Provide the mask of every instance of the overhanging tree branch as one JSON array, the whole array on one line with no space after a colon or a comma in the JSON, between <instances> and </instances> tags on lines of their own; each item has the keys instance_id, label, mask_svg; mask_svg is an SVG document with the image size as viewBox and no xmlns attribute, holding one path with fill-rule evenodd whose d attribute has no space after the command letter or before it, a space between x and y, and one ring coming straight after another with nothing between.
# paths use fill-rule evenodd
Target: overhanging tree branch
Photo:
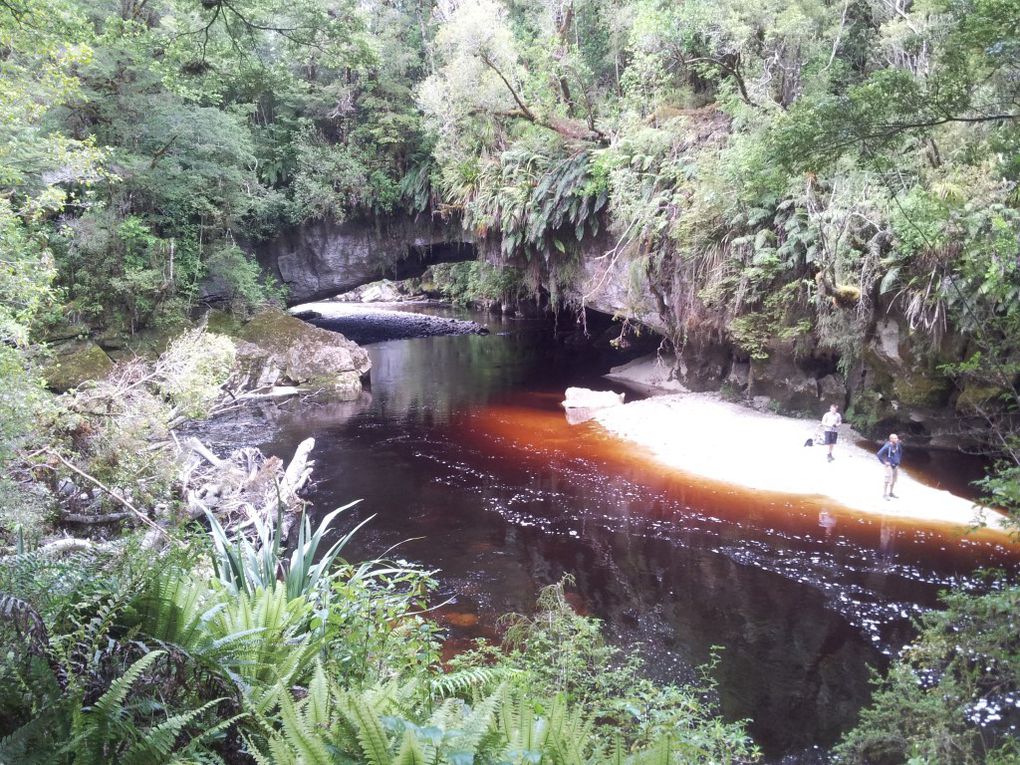
<instances>
[{"instance_id":1,"label":"overhanging tree branch","mask_svg":"<svg viewBox=\"0 0 1020 765\"><path fill-rule=\"evenodd\" d=\"M553 131L564 137L574 140L585 140L608 146L609 140L605 133L589 125L585 126L578 122L563 120L554 121L541 118L531 109L517 90L502 71L491 59L487 54L481 52L477 54L480 60L499 77L506 87L518 108L520 112L500 112L505 116L518 116L536 125Z\"/></svg>"},{"instance_id":2,"label":"overhanging tree branch","mask_svg":"<svg viewBox=\"0 0 1020 765\"><path fill-rule=\"evenodd\" d=\"M742 100L750 106L755 107L759 106L750 98L743 75L740 71L740 54L732 55L733 63L728 62L725 58L721 58L710 56L700 56L692 58L685 58L678 52L677 57L681 64L685 66L698 63L708 63L721 69L733 79L739 90Z\"/></svg>"}]
</instances>

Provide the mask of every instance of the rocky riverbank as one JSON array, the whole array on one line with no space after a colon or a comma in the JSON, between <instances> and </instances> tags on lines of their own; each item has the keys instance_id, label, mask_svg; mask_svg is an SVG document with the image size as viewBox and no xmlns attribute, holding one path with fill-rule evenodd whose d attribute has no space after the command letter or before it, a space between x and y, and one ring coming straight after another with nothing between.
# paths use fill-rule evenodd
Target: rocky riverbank
<instances>
[{"instance_id":1,"label":"rocky riverbank","mask_svg":"<svg viewBox=\"0 0 1020 765\"><path fill-rule=\"evenodd\" d=\"M370 305L330 302L303 304L293 309L293 315L317 327L340 333L358 343L364 344L404 338L473 334L486 335L490 331L480 323L398 309L403 305L377 303Z\"/></svg>"}]
</instances>

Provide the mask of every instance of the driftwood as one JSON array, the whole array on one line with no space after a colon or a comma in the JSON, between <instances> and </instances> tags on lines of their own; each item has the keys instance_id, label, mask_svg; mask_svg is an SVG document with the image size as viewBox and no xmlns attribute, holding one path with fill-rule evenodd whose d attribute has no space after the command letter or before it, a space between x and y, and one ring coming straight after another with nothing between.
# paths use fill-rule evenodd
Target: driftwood
<instances>
[{"instance_id":1,"label":"driftwood","mask_svg":"<svg viewBox=\"0 0 1020 765\"><path fill-rule=\"evenodd\" d=\"M33 554L51 555L55 557L76 552L106 552L114 550L122 545L121 541L107 542L96 542L89 539L73 537L61 537L43 544L34 550ZM0 564L19 557L17 553L0 556Z\"/></svg>"},{"instance_id":2,"label":"driftwood","mask_svg":"<svg viewBox=\"0 0 1020 765\"><path fill-rule=\"evenodd\" d=\"M274 524L282 508L281 537L286 538L305 505L299 494L310 480L314 463L309 457L315 442L310 438L300 443L288 465L276 457L266 457L259 449L248 447L237 449L225 458L218 456L196 438L188 438L182 444L174 435L173 442L181 465L178 475L181 497L191 518L200 518L207 512L215 514L224 528L231 533L252 533L257 523ZM111 488L52 449L42 451L81 479L93 485L123 507L125 511L100 514L63 512L60 517L62 523L96 526L136 520L149 527L141 546L150 550L175 539L164 524L170 519L157 512L152 518L136 507L118 491ZM43 546L42 551L57 554L80 550L100 550L106 547L86 539L64 538Z\"/></svg>"},{"instance_id":3,"label":"driftwood","mask_svg":"<svg viewBox=\"0 0 1020 765\"><path fill-rule=\"evenodd\" d=\"M282 535L287 533L305 505L298 495L311 479L313 440L302 443L289 463L252 448L237 449L228 455L218 455L196 438L181 438L175 428L184 422L190 410L170 395L178 378L188 376L191 352L186 344L175 353L166 352L154 365L138 359L119 364L105 380L83 386L69 399L68 408L83 418L84 426L69 433L71 443L58 449L54 444L25 455L19 465L23 484L45 483L60 500L59 523L77 527L82 536L107 536L106 528L120 524L146 527L142 547L151 548L183 543L175 535L177 502L160 502L150 507L135 498L147 496L145 482L154 479L145 475L123 480L131 489L93 474L89 461L103 446L102 436L109 421L122 415L141 416L152 429L151 442L133 447L152 456L160 472L157 479L175 478L177 496L191 518L200 518L209 510L229 532L253 533L257 523L274 522L282 509ZM299 392L296 388L274 386L263 380L250 380L237 370L216 390L194 392L203 396L203 415L213 417L259 400L287 397ZM86 539L57 539L39 549L55 554L103 547Z\"/></svg>"},{"instance_id":4,"label":"driftwood","mask_svg":"<svg viewBox=\"0 0 1020 765\"><path fill-rule=\"evenodd\" d=\"M281 535L285 538L304 505L298 494L309 482L314 464L309 458L315 442L310 437L300 444L289 464L285 466L279 458L265 456L257 449L247 447L235 450L226 458L219 457L195 438L189 438L181 445L186 454L179 474L182 496L191 517L198 518L208 512L216 515L221 524L229 532L251 533L256 523L275 523L278 512L282 509Z\"/></svg>"}]
</instances>

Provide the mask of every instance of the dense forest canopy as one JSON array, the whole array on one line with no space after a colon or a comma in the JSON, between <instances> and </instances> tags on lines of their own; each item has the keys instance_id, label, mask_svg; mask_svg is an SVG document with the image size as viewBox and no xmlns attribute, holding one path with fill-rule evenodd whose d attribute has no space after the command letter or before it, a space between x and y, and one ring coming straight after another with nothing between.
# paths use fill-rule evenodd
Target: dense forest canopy
<instances>
[{"instance_id":1,"label":"dense forest canopy","mask_svg":"<svg viewBox=\"0 0 1020 765\"><path fill-rule=\"evenodd\" d=\"M271 575L245 588L240 554L219 540L217 577L209 579L177 546L154 575L141 548L115 560L90 553L58 563L25 551L24 529L45 522L47 502L7 475L58 474L52 443L69 450L104 433L103 447L76 453L111 486L135 485L135 501L157 505L169 490L168 467L145 444L165 438L176 415L204 412L233 359L232 345L186 335L165 361L57 404L38 377L48 341L184 329L211 284L239 316L282 296L250 254L257 243L307 221L426 215L457 223L492 256L442 273L464 294L494 298L542 294L546 304L584 306L575 278L586 246L622 267L632 291L652 293L668 340L678 347L697 332L724 336L751 359L802 351L807 337L850 372L879 316L894 310L983 425L984 444L1003 462L984 487L1001 507L1020 508L1020 1L1009 0L154 0L0 0L0 533L18 551L0 579L0 614L31 641L33 662L0 664L7 750L28 756L51 725L53 761L219 762L425 762L463 762L466 748L501 762L532 745L565 762L670 762L679 736L689 762L749 762L757 754L739 726L719 723L702 688L657 688L638 680L639 666L601 643L597 625L572 613L556 588L542 596L549 625L520 621L528 638L498 660L483 648L451 676L440 671L433 627L415 616L434 584L424 572L399 568L372 582L346 564L328 577L288 575L312 560L285 562L268 542L256 555ZM970 723L971 701L989 692L1017 693L1016 588L993 589L985 598L951 597L949 618L931 617L914 652L891 673L863 727L845 741L841 756L856 762L1016 762L1016 739ZM945 635L960 629L993 661L983 673ZM533 741L541 713L553 717L557 737ZM507 741L482 737L498 721ZM620 669L601 678L607 660Z\"/></svg>"},{"instance_id":2,"label":"dense forest canopy","mask_svg":"<svg viewBox=\"0 0 1020 765\"><path fill-rule=\"evenodd\" d=\"M273 295L242 247L301 221L411 212L456 217L474 237L494 238L504 259L529 286L556 294L572 274L580 241L609 233L609 245L656 294L675 340L707 321L753 356L766 355L770 341L812 329L850 367L877 306L895 302L936 345L950 329L974 332L989 350L1008 341L1017 301L1017 7L1008 0L911 4L892 2L586 2L508 3L481 1L432 5L404 3L8 3L3 8L5 106L3 172L5 237L24 243L2 289L20 294L4 325L22 340L29 324L69 320L88 328L126 331L179 321L210 281L222 286L240 309Z\"/></svg>"},{"instance_id":3,"label":"dense forest canopy","mask_svg":"<svg viewBox=\"0 0 1020 765\"><path fill-rule=\"evenodd\" d=\"M0 211L9 266L2 275L5 368L13 374L24 365L13 349L35 338L75 333L108 336L180 324L211 285L241 313L280 294L250 257L257 242L305 221L413 214L459 221L492 262L456 269L471 294L508 300L541 293L555 304L586 302L576 283L582 249L607 253L635 306L650 293L670 341L681 347L691 333L719 334L752 359L803 351L804 339L851 372L878 317L891 310L904 317L938 381L958 389L962 410L993 422L977 439L1017 460L1008 422L1017 406L1018 270L1018 8L1009 0L950 2L541 2L350 3L190 2L97 3L20 0L2 7L4 109ZM873 402L859 396L853 404L861 425L879 421Z\"/></svg>"}]
</instances>

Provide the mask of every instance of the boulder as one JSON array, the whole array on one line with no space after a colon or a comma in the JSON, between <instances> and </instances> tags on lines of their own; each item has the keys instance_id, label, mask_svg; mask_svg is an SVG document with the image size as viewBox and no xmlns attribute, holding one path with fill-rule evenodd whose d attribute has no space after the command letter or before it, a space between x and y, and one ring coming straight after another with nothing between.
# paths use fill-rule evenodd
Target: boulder
<instances>
[{"instance_id":1,"label":"boulder","mask_svg":"<svg viewBox=\"0 0 1020 765\"><path fill-rule=\"evenodd\" d=\"M652 388L674 392L682 392L687 390L676 378L676 359L670 354L657 354L653 353L640 357L622 365L612 367L606 378L623 381Z\"/></svg>"},{"instance_id":2,"label":"boulder","mask_svg":"<svg viewBox=\"0 0 1020 765\"><path fill-rule=\"evenodd\" d=\"M725 382L736 392L743 392L747 390L750 380L750 363L746 361L733 361Z\"/></svg>"},{"instance_id":3,"label":"boulder","mask_svg":"<svg viewBox=\"0 0 1020 765\"><path fill-rule=\"evenodd\" d=\"M86 381L100 379L106 376L113 368L114 362L95 342L78 343L58 352L57 358L42 371L47 385L51 390L61 393L77 387Z\"/></svg>"},{"instance_id":4,"label":"boulder","mask_svg":"<svg viewBox=\"0 0 1020 765\"><path fill-rule=\"evenodd\" d=\"M280 311L264 311L240 328L236 335L241 341L238 347L238 364L247 387L256 388L287 384L319 389L341 400L357 399L362 390L361 378L368 373L371 365L369 357L365 350L339 333L318 328Z\"/></svg>"},{"instance_id":5,"label":"boulder","mask_svg":"<svg viewBox=\"0 0 1020 765\"><path fill-rule=\"evenodd\" d=\"M406 298L403 294L390 280L383 280L365 286L361 293L361 301L366 303L379 302L400 302Z\"/></svg>"},{"instance_id":6,"label":"boulder","mask_svg":"<svg viewBox=\"0 0 1020 765\"><path fill-rule=\"evenodd\" d=\"M595 391L590 389L578 387L567 387L565 395L565 399L561 404L566 408L577 408L600 409L624 404L625 394L611 391Z\"/></svg>"},{"instance_id":7,"label":"boulder","mask_svg":"<svg viewBox=\"0 0 1020 765\"><path fill-rule=\"evenodd\" d=\"M700 336L689 336L679 355L678 378L688 389L697 392L718 390L727 379L733 364L733 349L728 343L716 342L713 337Z\"/></svg>"},{"instance_id":8,"label":"boulder","mask_svg":"<svg viewBox=\"0 0 1020 765\"><path fill-rule=\"evenodd\" d=\"M791 414L817 414L820 405L818 380L813 376L802 369L794 360L792 352L782 349L774 349L766 360L751 360L749 394L753 397L766 396L773 400L779 412Z\"/></svg>"},{"instance_id":9,"label":"boulder","mask_svg":"<svg viewBox=\"0 0 1020 765\"><path fill-rule=\"evenodd\" d=\"M1002 394L1002 389L995 386L980 385L972 383L967 383L956 399L955 406L956 411L964 415L979 414L988 409L993 409Z\"/></svg>"},{"instance_id":10,"label":"boulder","mask_svg":"<svg viewBox=\"0 0 1020 765\"><path fill-rule=\"evenodd\" d=\"M823 377L818 380L818 391L821 402L830 404L835 403L841 408L847 396L847 388L843 380L840 376L834 374L830 374Z\"/></svg>"},{"instance_id":11,"label":"boulder","mask_svg":"<svg viewBox=\"0 0 1020 765\"><path fill-rule=\"evenodd\" d=\"M590 389L577 387L568 387L565 394L565 399L562 403L565 409L568 423L572 425L578 424L591 419L600 411L607 408L618 406L624 403L625 394L611 391L595 391Z\"/></svg>"}]
</instances>

